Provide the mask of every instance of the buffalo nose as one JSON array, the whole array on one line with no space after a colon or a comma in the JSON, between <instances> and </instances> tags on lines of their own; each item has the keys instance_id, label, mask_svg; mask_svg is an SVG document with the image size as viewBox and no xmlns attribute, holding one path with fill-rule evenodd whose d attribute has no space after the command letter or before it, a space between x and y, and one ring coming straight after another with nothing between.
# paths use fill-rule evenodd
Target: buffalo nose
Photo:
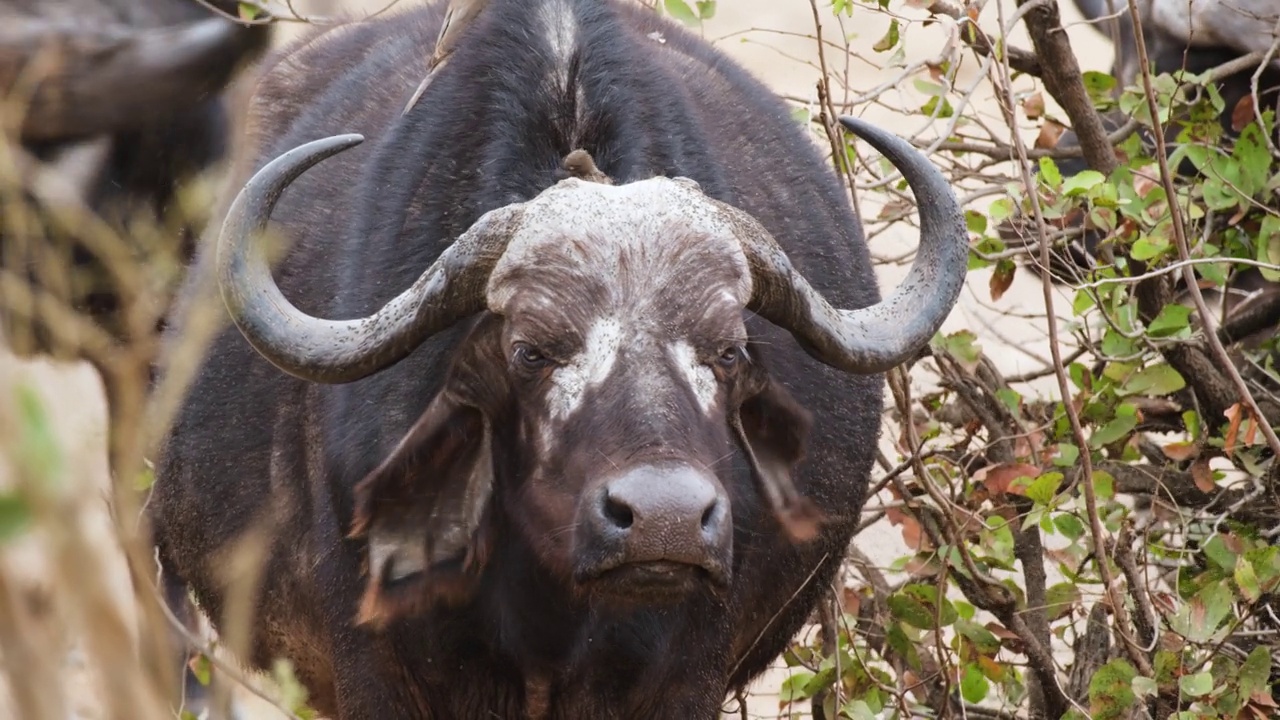
<instances>
[{"instance_id":1,"label":"buffalo nose","mask_svg":"<svg viewBox=\"0 0 1280 720\"><path fill-rule=\"evenodd\" d=\"M623 563L675 562L703 567L715 574L722 570L731 539L731 525L728 501L714 478L685 465L636 467L606 483L599 498L596 521L599 531L611 540L620 541Z\"/></svg>"}]
</instances>

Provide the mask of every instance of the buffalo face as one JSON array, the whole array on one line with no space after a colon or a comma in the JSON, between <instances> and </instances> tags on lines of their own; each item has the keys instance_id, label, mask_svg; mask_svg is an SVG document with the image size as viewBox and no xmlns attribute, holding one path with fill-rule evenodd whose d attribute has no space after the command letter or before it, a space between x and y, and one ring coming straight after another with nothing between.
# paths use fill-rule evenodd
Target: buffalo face
<instances>
[{"instance_id":1,"label":"buffalo face","mask_svg":"<svg viewBox=\"0 0 1280 720\"><path fill-rule=\"evenodd\" d=\"M389 457L357 486L353 535L368 541L369 576L361 617L374 623L422 610L437 600L463 600L474 591L495 548L520 547L569 589L624 602L667 602L724 587L732 578L734 501L754 490L792 541L814 536L820 512L794 488L792 473L802 458L809 417L764 370L742 323L747 310L789 331L813 358L849 373L881 373L911 356L937 331L959 295L967 262L967 235L959 206L943 175L905 141L850 117L840 121L875 146L900 170L920 202L921 241L911 271L895 293L869 308L835 309L798 272L762 224L741 209L707 196L691 179L658 177L620 185L569 178L532 199L489 211L453 242L416 283L369 317L338 321L309 317L283 297L261 252L248 240L266 227L274 202L293 179L321 160L363 141L355 135L330 137L291 150L262 168L242 189L227 214L219 243L217 273L224 302L241 333L260 354L285 372L314 382L341 383L366 377L398 362L433 334L475 315L481 316L453 358L443 387ZM753 488L734 486L727 462L737 450L746 458ZM495 527L516 533L496 542Z\"/></svg>"},{"instance_id":2,"label":"buffalo face","mask_svg":"<svg viewBox=\"0 0 1280 720\"><path fill-rule=\"evenodd\" d=\"M360 487L370 540L372 578L382 578L365 603L371 617L396 614L377 609L400 584L407 602L441 592L465 598L486 551L485 503L512 508L508 515L543 566L576 591L622 602L672 602L691 592L720 590L729 583L733 552L732 497L752 490L732 487L731 461L736 441L774 482L785 482L801 456L808 415L771 381L748 342L743 316L753 288L749 265L740 243L715 224L690 223L678 210L697 188L663 181L617 187L568 183L554 194L555 213L525 226L492 271L486 287L487 311L461 348L441 393L400 447ZM451 511L437 533L424 533L433 515L459 501L476 505L469 511ZM421 502L421 487L455 488ZM422 510L398 520L388 520L416 503ZM479 485L497 501L467 491ZM444 402L456 408L446 415L437 409ZM495 457L483 445L503 447Z\"/></svg>"}]
</instances>

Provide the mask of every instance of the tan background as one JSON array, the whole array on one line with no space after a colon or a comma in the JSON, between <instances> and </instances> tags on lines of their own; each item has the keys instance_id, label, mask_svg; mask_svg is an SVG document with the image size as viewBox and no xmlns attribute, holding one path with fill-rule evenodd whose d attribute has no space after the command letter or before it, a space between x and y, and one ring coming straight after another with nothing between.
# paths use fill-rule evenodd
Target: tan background
<instances>
[{"instance_id":1,"label":"tan background","mask_svg":"<svg viewBox=\"0 0 1280 720\"><path fill-rule=\"evenodd\" d=\"M808 0L719 0L716 17L704 25L703 34L781 93L811 99L817 75L813 12ZM102 388L95 373L85 365L17 361L0 349L0 418L18 382L36 388L55 417L71 463L70 480L80 484L88 497L103 498L107 486ZM978 334L989 354L1004 372L1016 373L1040 366L1035 357L1049 357L1043 328L1036 322L1015 320L1001 313L1037 314L1043 306L1039 280L1020 271L1013 287L998 304L989 302L986 271L972 272L969 286L943 330L972 329ZM884 60L869 49L883 35L889 19L859 2L841 27L830 13L829 0L819 0L820 17L827 38L839 42L842 31L851 34L856 56ZM0 560L22 570L33 584L47 584L44 548L35 538L1 549ZM82 667L73 649L67 660L67 688L73 689L76 718L97 718L91 669ZM1069 31L1084 69L1106 69L1111 59L1111 48L1087 27L1075 25ZM903 549L897 532L886 525L873 527L855 542L878 563L887 566ZM101 539L103 567L118 580L118 594L123 603L131 592L124 566L111 541L105 514L89 518ZM941 27L926 28L916 23L906 27L908 62L939 52L947 36ZM896 76L896 72L878 70L857 57L846 58L829 50L828 62L855 70L855 90L868 90ZM779 717L775 693L785 673L784 669L764 676L758 683L749 708L752 717ZM872 252L881 257L899 256L915 242L910 228L883 233L872 242ZM918 132L924 121L904 119L878 107L866 115L902 133ZM888 96L888 103L920 106L909 81ZM256 700L246 700L252 720L274 719L280 716ZM886 291L903 275L903 267L881 267L881 286ZM997 0L993 0L984 11L981 24L989 30L997 26ZM346 6L369 11L381 8L386 1L352 0ZM295 6L305 11L327 11L334 3L296 1ZM957 84L972 81L976 64L969 58ZM1073 5L1064 1L1064 20L1079 20ZM0 692L0 719L14 717ZM1019 46L1030 47L1021 29L1012 38ZM920 11L902 11L907 18L921 19ZM1006 13L1013 11L1013 0L1004 0ZM890 445L883 443L891 458L897 458ZM4 463L0 463L0 482L4 482ZM901 10L901 2L893 0L893 10Z\"/></svg>"}]
</instances>

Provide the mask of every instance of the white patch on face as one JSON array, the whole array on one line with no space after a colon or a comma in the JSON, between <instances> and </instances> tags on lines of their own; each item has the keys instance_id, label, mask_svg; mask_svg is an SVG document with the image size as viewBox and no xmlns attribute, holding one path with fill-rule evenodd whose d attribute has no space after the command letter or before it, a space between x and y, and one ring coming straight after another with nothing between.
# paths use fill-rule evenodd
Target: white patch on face
<instances>
[{"instance_id":1,"label":"white patch on face","mask_svg":"<svg viewBox=\"0 0 1280 720\"><path fill-rule=\"evenodd\" d=\"M699 361L695 349L685 340L677 340L668 349L672 359L683 378L693 392L704 414L710 414L716 401L718 387L713 370Z\"/></svg>"},{"instance_id":2,"label":"white patch on face","mask_svg":"<svg viewBox=\"0 0 1280 720\"><path fill-rule=\"evenodd\" d=\"M540 11L540 19L544 36L549 46L554 67L553 80L558 88L564 90L568 85L568 76L570 63L577 46L577 21L569 2L553 2L543 5Z\"/></svg>"},{"instance_id":3,"label":"white patch on face","mask_svg":"<svg viewBox=\"0 0 1280 720\"><path fill-rule=\"evenodd\" d=\"M402 530L380 530L375 527L370 534L368 549L371 575L376 578L386 577L391 581L398 581L426 570L427 561L425 548L421 538Z\"/></svg>"},{"instance_id":4,"label":"white patch on face","mask_svg":"<svg viewBox=\"0 0 1280 720\"><path fill-rule=\"evenodd\" d=\"M608 317L595 320L586 334L582 350L562 366L553 371L551 378L551 387L547 395L551 417L559 422L569 418L580 406L583 398L589 390L600 385L607 379L616 363L623 336L623 325L615 318Z\"/></svg>"}]
</instances>

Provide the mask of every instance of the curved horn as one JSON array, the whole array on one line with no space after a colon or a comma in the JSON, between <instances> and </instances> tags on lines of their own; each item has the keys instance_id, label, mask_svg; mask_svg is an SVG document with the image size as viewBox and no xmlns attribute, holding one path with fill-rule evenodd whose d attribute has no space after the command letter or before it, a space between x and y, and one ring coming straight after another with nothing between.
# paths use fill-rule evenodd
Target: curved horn
<instances>
[{"instance_id":1,"label":"curved horn","mask_svg":"<svg viewBox=\"0 0 1280 720\"><path fill-rule=\"evenodd\" d=\"M839 122L875 147L901 172L914 193L920 217L921 235L917 255L907 277L888 298L873 306L851 310L834 309L793 267L787 257L762 227L743 212L733 210L754 280L753 296L749 308L774 323L789 330L806 351L819 360L844 371L867 374L884 372L909 358L937 332L955 304L967 271L968 241L963 214L946 178L918 151L898 137L855 118L841 117Z\"/></svg>"},{"instance_id":2,"label":"curved horn","mask_svg":"<svg viewBox=\"0 0 1280 720\"><path fill-rule=\"evenodd\" d=\"M44 66L32 68L35 90L24 108L20 136L25 142L50 141L122 131L139 125L171 108L185 107L222 88L231 77L242 54L262 35L223 18L210 18L175 27L139 29L111 25L91 30L77 25L54 24L44 20L20 22L0 33L0 98L21 85L30 62L49 62ZM17 97L15 101L26 102L29 98Z\"/></svg>"},{"instance_id":3,"label":"curved horn","mask_svg":"<svg viewBox=\"0 0 1280 720\"><path fill-rule=\"evenodd\" d=\"M430 336L485 308L485 289L489 275L519 223L523 210L518 204L487 212L439 257L413 285L368 317L351 320L324 320L307 315L288 302L275 282L259 239L282 192L312 165L363 142L359 134L346 134L313 141L286 152L259 170L237 195L223 225L217 251L217 275L224 303L242 334L261 355L287 373L312 382L343 383L361 379L399 362Z\"/></svg>"}]
</instances>

